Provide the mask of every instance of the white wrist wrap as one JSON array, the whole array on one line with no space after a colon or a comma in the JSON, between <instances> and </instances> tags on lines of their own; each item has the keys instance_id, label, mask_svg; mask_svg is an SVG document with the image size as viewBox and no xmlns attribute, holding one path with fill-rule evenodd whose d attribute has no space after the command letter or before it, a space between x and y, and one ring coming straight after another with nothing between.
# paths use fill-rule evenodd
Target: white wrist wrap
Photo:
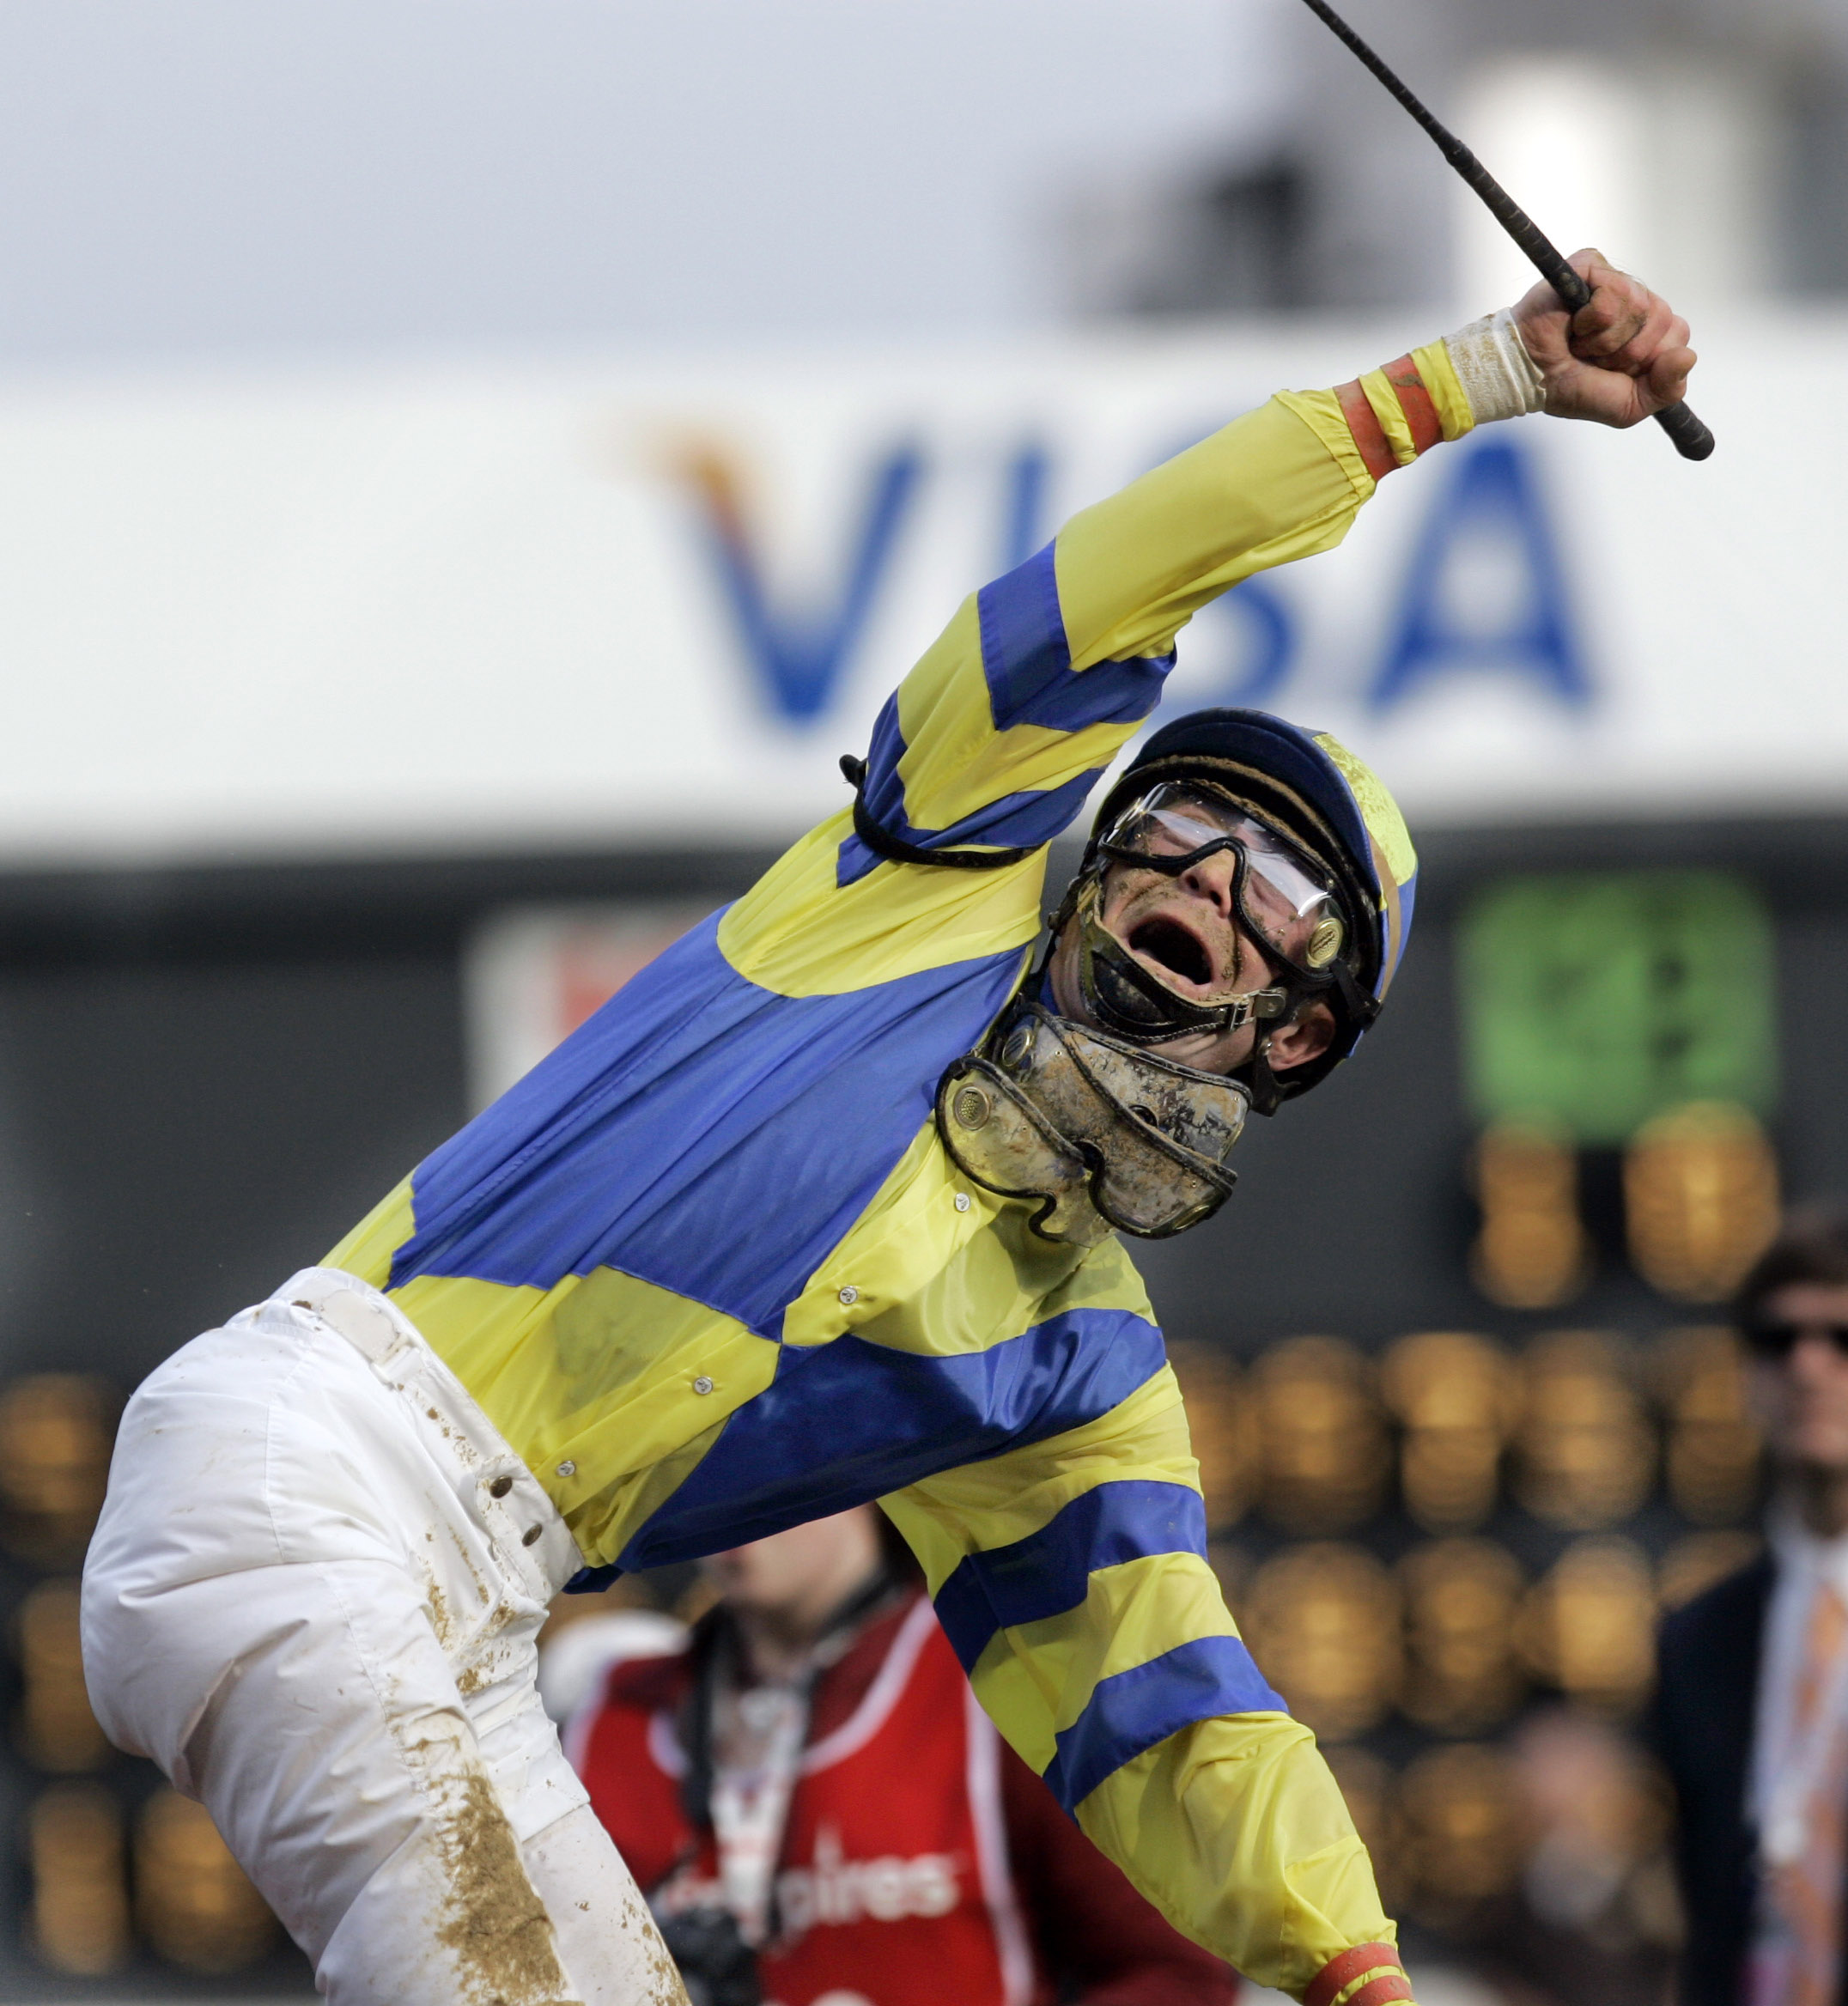
<instances>
[{"instance_id":1,"label":"white wrist wrap","mask_svg":"<svg viewBox=\"0 0 1848 2006\"><path fill-rule=\"evenodd\" d=\"M1529 354L1516 327L1511 307L1476 320L1444 338L1444 344L1478 424L1540 411L1544 408L1544 378Z\"/></svg>"}]
</instances>

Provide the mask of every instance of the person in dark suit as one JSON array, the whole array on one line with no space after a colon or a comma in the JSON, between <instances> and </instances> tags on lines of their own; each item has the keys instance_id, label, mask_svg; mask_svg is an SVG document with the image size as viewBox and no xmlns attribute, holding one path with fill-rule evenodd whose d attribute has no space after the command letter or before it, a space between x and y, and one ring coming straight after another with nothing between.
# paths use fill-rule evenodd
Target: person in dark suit
<instances>
[{"instance_id":1,"label":"person in dark suit","mask_svg":"<svg viewBox=\"0 0 1848 2006\"><path fill-rule=\"evenodd\" d=\"M1735 1304L1739 1331L1748 1349L1753 1393L1776 1476L1764 1555L1670 1615L1661 1630L1655 1738L1679 1801L1678 1868L1688 1923L1678 1990L1684 2006L1843 2006L1845 1915L1848 1915L1848 1209L1795 1219L1748 1274Z\"/></svg>"}]
</instances>

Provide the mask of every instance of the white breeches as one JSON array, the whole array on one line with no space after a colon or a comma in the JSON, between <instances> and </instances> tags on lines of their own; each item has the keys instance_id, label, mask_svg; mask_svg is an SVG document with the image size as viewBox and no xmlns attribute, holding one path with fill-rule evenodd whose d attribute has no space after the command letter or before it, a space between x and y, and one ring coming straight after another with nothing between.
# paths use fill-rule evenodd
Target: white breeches
<instances>
[{"instance_id":1,"label":"white breeches","mask_svg":"<svg viewBox=\"0 0 1848 2006\"><path fill-rule=\"evenodd\" d=\"M536 1692L536 1637L551 1596L581 1560L556 1510L472 1400L393 1304L352 1276L310 1268L263 1304L187 1345L144 1383L126 1409L83 1584L85 1673L97 1717L119 1747L153 1758L179 1789L204 1801L234 1854L316 1966L318 1986L337 2006L684 2006L684 1995L631 1877L590 1809Z\"/></svg>"}]
</instances>

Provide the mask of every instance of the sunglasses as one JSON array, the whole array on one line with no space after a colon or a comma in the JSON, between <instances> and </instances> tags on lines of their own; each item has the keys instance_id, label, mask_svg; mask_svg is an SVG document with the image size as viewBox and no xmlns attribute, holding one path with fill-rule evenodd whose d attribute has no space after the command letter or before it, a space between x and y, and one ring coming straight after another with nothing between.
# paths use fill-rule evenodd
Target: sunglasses
<instances>
[{"instance_id":1,"label":"sunglasses","mask_svg":"<svg viewBox=\"0 0 1848 2006\"><path fill-rule=\"evenodd\" d=\"M1788 1358L1798 1343L1811 1334L1827 1338L1839 1353L1848 1357L1848 1323L1762 1322L1747 1326L1742 1334L1752 1352L1765 1359L1781 1359Z\"/></svg>"}]
</instances>

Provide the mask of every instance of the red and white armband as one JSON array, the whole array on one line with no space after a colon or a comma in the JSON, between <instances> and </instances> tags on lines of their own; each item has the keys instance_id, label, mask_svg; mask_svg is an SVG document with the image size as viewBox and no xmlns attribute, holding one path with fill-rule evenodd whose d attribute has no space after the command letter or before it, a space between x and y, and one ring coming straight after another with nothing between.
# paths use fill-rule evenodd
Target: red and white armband
<instances>
[{"instance_id":1,"label":"red and white armband","mask_svg":"<svg viewBox=\"0 0 1848 2006\"><path fill-rule=\"evenodd\" d=\"M1364 465L1376 482L1400 465L1407 465L1444 439L1458 437L1474 426L1543 409L1544 380L1519 337L1511 310L1505 309L1470 324L1432 348L1416 350L1338 388L1334 393Z\"/></svg>"},{"instance_id":2,"label":"red and white armband","mask_svg":"<svg viewBox=\"0 0 1848 2006\"><path fill-rule=\"evenodd\" d=\"M1383 1942L1360 1945L1341 1953L1324 1966L1303 1994L1302 2006L1389 2006L1392 2002L1412 2002L1413 1995L1395 1946Z\"/></svg>"}]
</instances>

